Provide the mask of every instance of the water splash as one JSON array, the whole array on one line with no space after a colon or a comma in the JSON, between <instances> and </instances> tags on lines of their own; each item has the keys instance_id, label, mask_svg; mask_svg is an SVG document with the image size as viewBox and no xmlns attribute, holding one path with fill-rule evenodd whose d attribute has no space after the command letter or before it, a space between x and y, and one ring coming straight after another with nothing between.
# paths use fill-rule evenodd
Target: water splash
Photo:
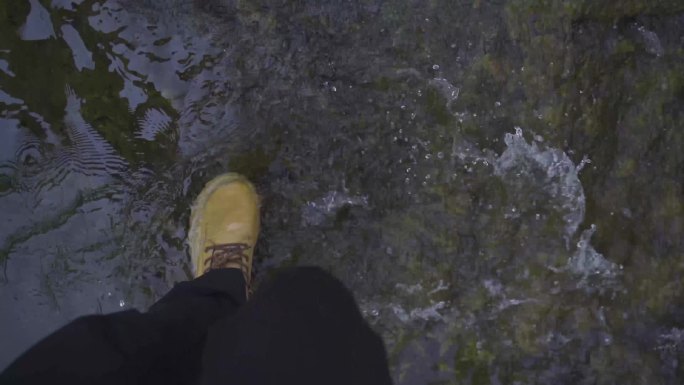
<instances>
[{"instance_id":1,"label":"water splash","mask_svg":"<svg viewBox=\"0 0 684 385\"><path fill-rule=\"evenodd\" d=\"M406 323L418 321L440 321L445 319L439 311L445 309L448 305L443 301L438 302L432 303L428 306L415 308L408 310L401 306L396 304L389 306L393 313L401 322Z\"/></svg>"},{"instance_id":2,"label":"water splash","mask_svg":"<svg viewBox=\"0 0 684 385\"><path fill-rule=\"evenodd\" d=\"M460 88L453 85L447 79L443 78L435 78L430 80L428 84L432 87L436 89L447 101L446 106L447 110L451 111L451 108L458 98L460 93Z\"/></svg>"},{"instance_id":3,"label":"water splash","mask_svg":"<svg viewBox=\"0 0 684 385\"><path fill-rule=\"evenodd\" d=\"M577 248L574 254L568 261L567 270L581 277L577 286L588 289L592 289L589 284L590 277L595 276L601 277L599 288L607 287L613 284L620 272L619 266L608 260L591 246L590 241L592 236L596 230L596 226L592 225L589 229L583 231L577 244Z\"/></svg>"},{"instance_id":4,"label":"water splash","mask_svg":"<svg viewBox=\"0 0 684 385\"><path fill-rule=\"evenodd\" d=\"M302 213L302 220L305 224L314 226L322 224L325 220L335 213L341 208L346 205L353 206L362 206L364 207L368 205L368 198L365 196L358 196L350 195L346 192L330 191L323 197L317 200L308 202L303 208Z\"/></svg>"},{"instance_id":5,"label":"water splash","mask_svg":"<svg viewBox=\"0 0 684 385\"><path fill-rule=\"evenodd\" d=\"M585 196L578 174L578 168L564 152L558 149L546 147L535 142L528 143L525 139L521 128L517 127L515 134L507 133L504 138L507 148L498 158L493 160L495 174L501 176L508 185L519 191L516 195L521 197L526 196L526 192L539 188L544 192L551 205L562 212L565 225L565 235L567 242L575 234L584 217L585 209Z\"/></svg>"},{"instance_id":6,"label":"water splash","mask_svg":"<svg viewBox=\"0 0 684 385\"><path fill-rule=\"evenodd\" d=\"M657 57L661 57L664 55L665 51L660 40L660 39L656 33L647 29L643 25L637 26L635 25L637 30L641 37L645 46L646 51L651 54Z\"/></svg>"},{"instance_id":7,"label":"water splash","mask_svg":"<svg viewBox=\"0 0 684 385\"><path fill-rule=\"evenodd\" d=\"M509 205L504 218L530 223L530 219L539 221L546 217L562 216L562 236L565 242L567 251L571 253L562 267L554 267L552 263L547 262L548 268L557 273L568 273L575 277L577 288L590 292L616 288L621 271L620 267L607 259L590 244L591 237L596 231L595 224L577 235L578 229L584 220L585 208L585 195L578 173L590 160L586 157L577 165L561 150L543 145L540 140L528 142L524 138L522 129L517 126L514 134L506 134L504 140L507 148L499 157L492 159L495 174L501 177L509 190ZM552 240L550 248L554 254L563 255ZM541 237L534 242L542 243ZM543 231L547 227L538 227ZM576 246L572 244L576 238Z\"/></svg>"},{"instance_id":8,"label":"water splash","mask_svg":"<svg viewBox=\"0 0 684 385\"><path fill-rule=\"evenodd\" d=\"M658 346L655 348L663 354L673 354L683 350L684 348L684 329L677 328L673 328L666 332L661 334L658 339Z\"/></svg>"},{"instance_id":9,"label":"water splash","mask_svg":"<svg viewBox=\"0 0 684 385\"><path fill-rule=\"evenodd\" d=\"M393 301L387 302L383 300L366 302L367 301L360 301L360 310L372 321L380 316L392 316L404 326L409 325L423 324L427 321L447 321L448 316L452 316L459 311L450 307L449 301L439 299L442 293L451 288L450 284L440 279L436 284L428 283L427 282L411 284L398 283L394 285L396 292L402 294Z\"/></svg>"}]
</instances>

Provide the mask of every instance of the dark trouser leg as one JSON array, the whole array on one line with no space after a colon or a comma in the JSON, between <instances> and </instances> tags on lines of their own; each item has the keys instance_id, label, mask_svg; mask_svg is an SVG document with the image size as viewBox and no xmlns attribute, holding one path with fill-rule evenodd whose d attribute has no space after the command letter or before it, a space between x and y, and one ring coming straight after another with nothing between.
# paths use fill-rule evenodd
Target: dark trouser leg
<instances>
[{"instance_id":1,"label":"dark trouser leg","mask_svg":"<svg viewBox=\"0 0 684 385\"><path fill-rule=\"evenodd\" d=\"M244 278L239 270L224 269L212 271L195 280L178 284L163 298L143 314L136 311L128 311L106 315L90 316L79 318L41 341L18 359L0 375L0 383L5 384L167 384L181 384L192 383L198 376L207 329L218 319L235 313L245 300Z\"/></svg>"},{"instance_id":2,"label":"dark trouser leg","mask_svg":"<svg viewBox=\"0 0 684 385\"><path fill-rule=\"evenodd\" d=\"M193 281L179 284L145 314L134 311L80 318L43 340L12 364L0 377L0 384L188 384L197 379L201 370L203 384L302 384L329 384L382 385L391 383L384 347L381 340L365 323L350 292L336 279L317 268L298 268L282 271L276 278L265 284L248 304L238 309L244 302L244 280L240 271L235 269L215 270Z\"/></svg>"},{"instance_id":3,"label":"dark trouser leg","mask_svg":"<svg viewBox=\"0 0 684 385\"><path fill-rule=\"evenodd\" d=\"M380 338L373 332L362 318L352 294L336 279L319 268L296 268L283 271L261 287L254 297L233 316L221 319L211 327L206 340L202 373L202 384L209 385L221 384L260 385L309 384L382 385L391 383L384 346Z\"/></svg>"}]
</instances>

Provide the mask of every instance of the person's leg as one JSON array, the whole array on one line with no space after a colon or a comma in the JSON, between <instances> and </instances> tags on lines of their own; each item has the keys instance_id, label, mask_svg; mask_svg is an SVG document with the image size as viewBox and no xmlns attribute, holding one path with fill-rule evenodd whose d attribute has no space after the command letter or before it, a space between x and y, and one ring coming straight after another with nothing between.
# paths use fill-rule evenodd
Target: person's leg
<instances>
[{"instance_id":1,"label":"person's leg","mask_svg":"<svg viewBox=\"0 0 684 385\"><path fill-rule=\"evenodd\" d=\"M79 318L46 338L21 356L0 375L0 383L9 384L192 384L198 376L206 333L210 325L218 319L232 314L245 302L245 284L242 272L236 269L216 269L194 280L178 284L164 297L143 314L134 310L105 315L98 315Z\"/></svg>"},{"instance_id":2,"label":"person's leg","mask_svg":"<svg viewBox=\"0 0 684 385\"><path fill-rule=\"evenodd\" d=\"M193 206L189 238L193 266L197 280L178 285L146 314L133 311L81 318L46 339L19 359L0 376L0 383L131 384L181 384L194 382L201 367L204 372L203 382L207 384L390 384L385 350L381 340L365 323L350 292L336 279L317 268L301 268L283 271L263 287L254 299L237 311L245 301L250 284L253 252L259 229L258 197L250 183L236 174L227 174L216 178L207 185Z\"/></svg>"},{"instance_id":3,"label":"person's leg","mask_svg":"<svg viewBox=\"0 0 684 385\"><path fill-rule=\"evenodd\" d=\"M249 181L237 174L230 173L216 177L206 185L192 206L189 240L191 259L196 280L179 284L145 314L134 311L80 318L48 337L21 357L0 375L0 383L17 384L39 383L90 384L186 384L197 376L205 336L208 328L216 319L232 314L247 298L247 289L250 285L253 251L259 232L259 205L257 193Z\"/></svg>"},{"instance_id":4,"label":"person's leg","mask_svg":"<svg viewBox=\"0 0 684 385\"><path fill-rule=\"evenodd\" d=\"M214 324L207 335L202 366L202 385L234 384L247 385L328 384L383 385L391 383L385 349L382 341L363 319L351 292L338 280L318 267L307 267L288 269L280 272L269 282L262 285L251 300L232 317L225 317Z\"/></svg>"}]
</instances>

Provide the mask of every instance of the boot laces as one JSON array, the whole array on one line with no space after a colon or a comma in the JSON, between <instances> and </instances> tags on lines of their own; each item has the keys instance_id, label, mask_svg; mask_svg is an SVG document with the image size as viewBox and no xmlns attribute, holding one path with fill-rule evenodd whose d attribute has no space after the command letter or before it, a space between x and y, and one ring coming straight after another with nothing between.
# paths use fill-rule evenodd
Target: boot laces
<instances>
[{"instance_id":1,"label":"boot laces","mask_svg":"<svg viewBox=\"0 0 684 385\"><path fill-rule=\"evenodd\" d=\"M205 248L205 252L211 251L211 256L204 261L205 266L207 271L226 267L230 264L238 264L245 280L247 297L251 296L251 278L248 274L249 268L249 258L245 252L246 250L251 249L249 245L242 243L230 243L228 244L221 244L209 246Z\"/></svg>"}]
</instances>

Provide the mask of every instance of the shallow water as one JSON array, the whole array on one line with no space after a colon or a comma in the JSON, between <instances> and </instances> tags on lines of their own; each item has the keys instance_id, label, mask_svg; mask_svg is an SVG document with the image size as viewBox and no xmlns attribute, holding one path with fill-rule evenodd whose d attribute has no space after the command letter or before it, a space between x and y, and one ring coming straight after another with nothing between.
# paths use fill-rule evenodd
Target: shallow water
<instances>
[{"instance_id":1,"label":"shallow water","mask_svg":"<svg viewBox=\"0 0 684 385\"><path fill-rule=\"evenodd\" d=\"M180 0L166 1L20 0L0 3L0 263L4 267L0 279L0 368L45 334L79 315L147 307L176 283L191 276L185 240L190 204L205 182L222 171L241 171L255 181L264 201L262 236L257 248L256 273L260 278L282 266L316 264L333 272L353 290L365 316L386 340L396 384L452 383L457 384L597 383L678 384L684 379L683 245L684 215L684 4L678 1L632 1L624 2L516 0L504 1L278 1Z\"/></svg>"}]
</instances>

